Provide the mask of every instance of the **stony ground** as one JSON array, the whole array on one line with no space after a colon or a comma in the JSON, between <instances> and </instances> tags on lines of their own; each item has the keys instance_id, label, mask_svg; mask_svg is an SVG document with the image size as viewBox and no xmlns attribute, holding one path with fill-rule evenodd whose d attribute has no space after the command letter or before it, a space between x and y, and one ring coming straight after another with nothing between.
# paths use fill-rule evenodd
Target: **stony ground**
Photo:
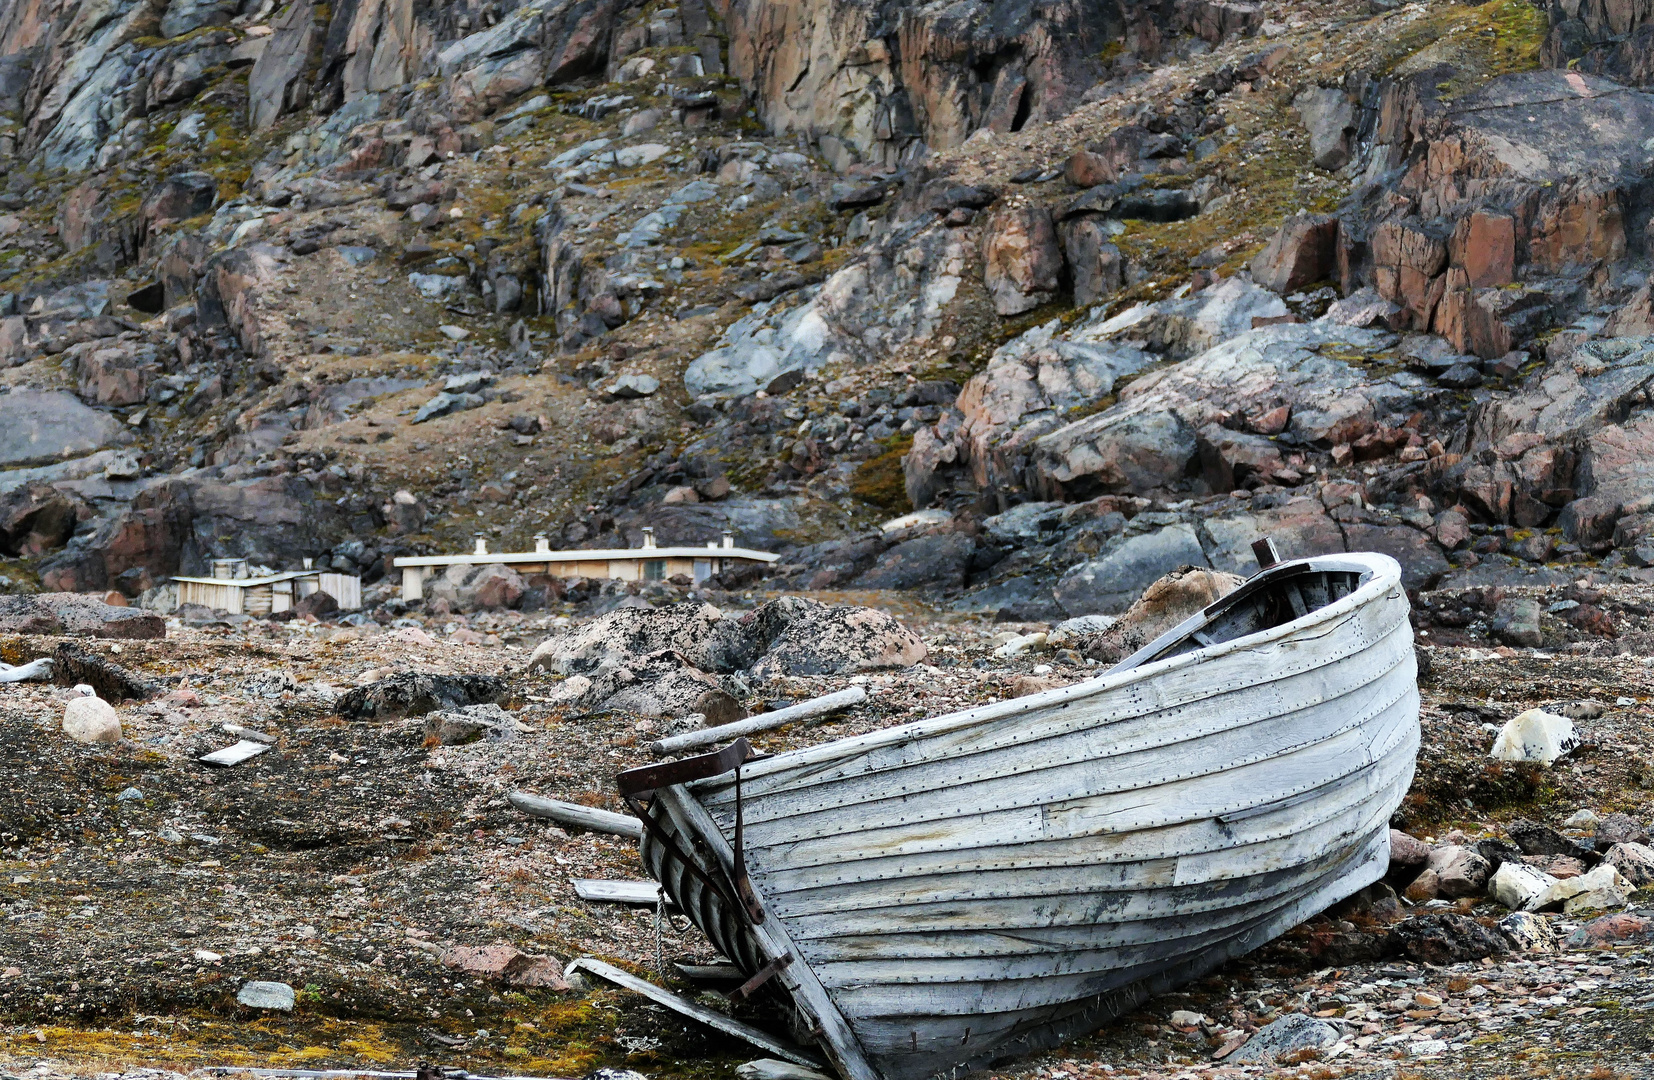
<instances>
[{"instance_id":1,"label":"stony ground","mask_svg":"<svg viewBox=\"0 0 1654 1080\"><path fill-rule=\"evenodd\" d=\"M446 948L504 943L563 961L590 953L659 979L660 962L712 959L699 933L644 909L583 902L572 891L575 877L642 878L630 844L521 816L503 798L513 788L617 810L613 773L648 760L642 746L658 722L616 714L574 715L548 705L555 677L523 672L528 650L569 616L508 614L401 620L399 626L256 622L170 630L166 640L96 644L98 652L162 685L163 697L121 706L126 742L86 749L60 735L58 687L28 683L0 688L0 818L5 830L0 882L0 1062L15 1076L82 1075L142 1064L185 1070L205 1065L402 1067L424 1059L481 1072L571 1077L608 1065L667 1075L721 1075L756 1053L613 990L512 989L440 965ZM1404 960L1341 964L1326 943L1363 932L1354 922L1322 916L1265 949L1057 1053L1013 1063L1006 1076L1223 1074L1213 1055L1282 1012L1310 1012L1339 1024L1340 1043L1301 1067L1313 1074L1647 1076L1654 949L1540 951L1439 968ZM1420 775L1397 821L1419 838L1491 835L1515 815L1559 825L1579 808L1651 816L1642 762L1654 754L1647 723L1654 673L1642 658L1463 645L1430 647ZM778 750L938 713L1097 670L1070 650L1039 648L1001 659L994 650L1025 627L934 615L897 596L893 608L927 639L929 660L912 671L864 676L871 702L852 714L758 738L761 749ZM347 723L331 707L342 690L400 671L500 674L509 681L508 707L530 730L512 739L427 748L420 719ZM1487 763L1488 724L1534 705L1589 699L1608 707L1581 727L1586 745L1553 769L1517 771ZM275 735L275 750L228 770L192 760L236 740L226 723ZM236 989L252 978L290 983L300 999L292 1014L256 1013L235 1004ZM754 688L754 703L794 700L846 686L847 678L785 678ZM7 638L0 650L11 661L48 651L53 639ZM1610 586L1604 603L1636 604L1629 586ZM1497 904L1459 901L1458 911L1499 916ZM762 1006L739 1006L737 1014L775 1025ZM723 593L712 600L737 608L762 600ZM1546 915L1565 933L1581 921Z\"/></svg>"}]
</instances>

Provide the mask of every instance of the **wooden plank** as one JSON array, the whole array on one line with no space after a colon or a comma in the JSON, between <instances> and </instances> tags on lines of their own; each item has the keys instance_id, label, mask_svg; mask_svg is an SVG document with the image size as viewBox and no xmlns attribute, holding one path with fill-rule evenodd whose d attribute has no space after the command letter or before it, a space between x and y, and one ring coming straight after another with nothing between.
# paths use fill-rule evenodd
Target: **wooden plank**
<instances>
[{"instance_id":1,"label":"wooden plank","mask_svg":"<svg viewBox=\"0 0 1654 1080\"><path fill-rule=\"evenodd\" d=\"M675 1012L723 1033L742 1040L796 1064L820 1068L823 1064L820 1058L797 1046L665 989L593 957L579 957L566 968L568 973L584 972L641 995Z\"/></svg>"},{"instance_id":2,"label":"wooden plank","mask_svg":"<svg viewBox=\"0 0 1654 1080\"><path fill-rule=\"evenodd\" d=\"M1146 913L1166 895L1186 895L1191 888L1215 892L1268 876L1266 867L1308 862L1362 830L1368 817L1382 817L1385 806L1404 792L1408 774L1402 772L1355 804L1324 815L1310 828L1275 837L1238 837L1234 847L1208 857L1084 863L1077 860L1060 865L986 870L973 864L939 863L945 869L791 893L779 889L775 873L761 875L764 885L777 895L776 906L791 909L783 916L799 942L828 937L840 932L942 928L946 926L1018 927L1050 908L1052 914L1045 925L1060 925L1060 908L1051 898L1065 894L1093 898L1099 906L1121 904L1120 918ZM1020 899L1028 914L995 921L1002 908ZM930 908L922 898L926 889L964 899L935 901L937 908ZM1085 912L1085 904L1076 901L1072 911ZM985 895L971 896L972 888Z\"/></svg>"},{"instance_id":3,"label":"wooden plank","mask_svg":"<svg viewBox=\"0 0 1654 1080\"><path fill-rule=\"evenodd\" d=\"M1161 661L1114 676L1104 676L1078 684L803 749L748 764L743 771L743 783L810 764L835 761L881 747L902 745L921 737L972 727L985 721L1045 710L1052 705L1129 687L1144 696L1143 706L1150 711L1227 692L1235 686L1236 667L1276 672L1322 666L1325 651L1318 639L1351 619L1387 633L1408 617L1405 597L1381 598L1386 580L1377 578L1354 593L1298 622L1285 624L1263 633ZM1378 631L1366 636L1355 630L1355 636L1366 638L1355 651L1383 635ZM1239 665L1217 663L1232 657L1238 658ZM1396 579L1387 582L1390 589L1399 588ZM1316 658L1306 665L1303 658Z\"/></svg>"},{"instance_id":4,"label":"wooden plank","mask_svg":"<svg viewBox=\"0 0 1654 1080\"><path fill-rule=\"evenodd\" d=\"M967 772L954 763L922 764L876 783L857 780L839 785L860 795L823 799L820 792L780 792L743 799L743 816L756 844L851 833L896 824L916 825L956 817L959 806L967 804L987 812L1050 804L1054 796L1069 805L1077 800L1138 790L1212 774L1291 752L1294 748L1340 737L1360 739L1357 730L1378 713L1415 691L1412 672L1398 666L1350 697L1216 731L1193 744L1145 738L1133 746L1109 749L1102 734L1074 736L1048 748L1053 752L1040 761L1006 751L1003 772L992 773L986 760ZM734 805L719 803L708 808L726 825Z\"/></svg>"},{"instance_id":5,"label":"wooden plank","mask_svg":"<svg viewBox=\"0 0 1654 1080\"><path fill-rule=\"evenodd\" d=\"M747 977L739 967L730 963L719 963L702 965L677 963L673 965L684 978L692 982L710 984L739 984L745 981Z\"/></svg>"},{"instance_id":6,"label":"wooden plank","mask_svg":"<svg viewBox=\"0 0 1654 1080\"><path fill-rule=\"evenodd\" d=\"M774 977L790 992L796 1005L816 1022L830 1058L846 1080L883 1080L867 1059L853 1032L816 976L805 963L793 963ZM660 790L657 795L689 830L707 845L723 870L733 878L733 853L724 837L703 807L680 786ZM751 927L752 934L763 942L772 957L789 954L800 955L778 918L766 918L763 923ZM765 901L756 883L754 889L760 904Z\"/></svg>"},{"instance_id":7,"label":"wooden plank","mask_svg":"<svg viewBox=\"0 0 1654 1080\"><path fill-rule=\"evenodd\" d=\"M860 833L836 833L803 839L790 832L774 839L775 828L750 828L747 841L750 866L800 872L829 867L835 881L850 880L860 862L903 856L933 856L943 853L975 853L1017 845L1049 845L1052 841L1089 840L1095 853L1134 851L1134 857L1149 858L1187 852L1166 843L1176 832L1147 833L1191 823L1201 826L1206 819L1288 797L1338 779L1369 764L1364 731L1351 731L1326 741L1194 779L1059 802L1055 784L1041 789L1051 794L1045 805L1022 806L887 825L876 821ZM1411 722L1410 699L1387 712L1388 746L1407 738ZM973 805L967 794L960 805Z\"/></svg>"},{"instance_id":8,"label":"wooden plank","mask_svg":"<svg viewBox=\"0 0 1654 1080\"><path fill-rule=\"evenodd\" d=\"M1319 657L1315 663L1297 662L1285 668L1266 657L1237 658L1236 665L1218 665L1206 673L1210 691L1168 700L1164 693L1148 694L1142 686L1048 702L1036 709L1040 694L970 710L955 717L975 716L975 723L958 727L948 724L933 731L921 730L934 721L921 721L898 730L907 736L892 743L866 736L825 744L838 750L827 760L819 760L822 747L793 751L747 765L743 770L743 796L757 799L778 787L797 790L919 763L975 754L996 754L1034 744L1040 740L1110 725L1105 735L1134 729L1116 726L1131 721L1153 728L1214 721L1214 714L1235 707L1245 716L1267 717L1269 704L1283 698L1306 703L1333 699L1393 665L1411 662L1411 632L1402 611L1380 635L1338 649L1306 649L1303 655ZM732 783L722 778L696 784L696 791L711 805L733 800ZM1345 661L1371 650L1375 672L1341 671ZM1305 679L1335 681L1319 690L1302 690L1295 685ZM1045 693L1059 694L1085 687L1081 684ZM954 717L935 718L937 725Z\"/></svg>"},{"instance_id":9,"label":"wooden plank","mask_svg":"<svg viewBox=\"0 0 1654 1080\"><path fill-rule=\"evenodd\" d=\"M660 885L653 881L639 881L596 879L574 879L573 883L577 896L585 901L610 902L651 907L657 906L661 898Z\"/></svg>"},{"instance_id":10,"label":"wooden plank","mask_svg":"<svg viewBox=\"0 0 1654 1080\"><path fill-rule=\"evenodd\" d=\"M642 839L643 824L634 817L576 804L559 801L519 791L514 791L508 794L508 801L521 812L592 831L624 836L636 840Z\"/></svg>"},{"instance_id":11,"label":"wooden plank","mask_svg":"<svg viewBox=\"0 0 1654 1080\"><path fill-rule=\"evenodd\" d=\"M272 746L268 743L248 739L244 739L228 747L204 755L196 760L203 763L223 767L232 767L271 750Z\"/></svg>"},{"instance_id":12,"label":"wooden plank","mask_svg":"<svg viewBox=\"0 0 1654 1080\"><path fill-rule=\"evenodd\" d=\"M1095 881L1098 867L1132 867L1140 877L1123 887L1157 887L1166 873L1181 874L1187 882L1196 860L1210 854L1221 861L1203 867L1209 881L1251 874L1249 846L1291 836L1315 835L1343 809L1334 804L1309 814L1297 809L1280 819L1256 818L1231 828L1193 822L1168 839L1130 834L1049 841L1035 845L1006 845L963 854L954 850L865 860L852 871L840 872L831 867L798 871L781 862L758 872L768 889L784 903L794 891L860 886L942 874L983 875L993 872L1084 872L1092 888L1106 887L1106 881ZM1411 775L1411 763L1403 760L1387 772L1401 788Z\"/></svg>"},{"instance_id":13,"label":"wooden plank","mask_svg":"<svg viewBox=\"0 0 1654 1080\"><path fill-rule=\"evenodd\" d=\"M740 736L774 729L789 723L846 709L867 700L864 686L856 685L846 689L731 723L661 739L651 744L650 749L655 756L666 756L730 740Z\"/></svg>"}]
</instances>

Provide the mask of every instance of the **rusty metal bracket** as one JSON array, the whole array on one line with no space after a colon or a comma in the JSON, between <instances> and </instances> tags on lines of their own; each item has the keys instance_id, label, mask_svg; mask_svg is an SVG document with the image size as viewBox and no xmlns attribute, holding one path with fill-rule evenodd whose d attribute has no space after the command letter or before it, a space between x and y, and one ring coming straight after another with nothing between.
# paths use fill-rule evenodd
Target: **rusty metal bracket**
<instances>
[{"instance_id":1,"label":"rusty metal bracket","mask_svg":"<svg viewBox=\"0 0 1654 1080\"><path fill-rule=\"evenodd\" d=\"M622 796L656 841L675 854L695 876L732 906L743 909L755 925L764 922L764 912L751 886L744 862L744 824L741 788L740 765L756 756L746 738L740 738L720 750L675 761L631 769L618 774L616 782ZM734 897L680 849L674 839L661 829L653 814L648 796L657 789L721 775L733 770L735 774L736 804L733 851L734 861Z\"/></svg>"},{"instance_id":2,"label":"rusty metal bracket","mask_svg":"<svg viewBox=\"0 0 1654 1080\"><path fill-rule=\"evenodd\" d=\"M1261 571L1269 569L1282 561L1272 538L1265 536L1251 543L1251 549Z\"/></svg>"},{"instance_id":3,"label":"rusty metal bracket","mask_svg":"<svg viewBox=\"0 0 1654 1080\"><path fill-rule=\"evenodd\" d=\"M791 953L786 953L771 960L739 987L730 992L730 996L744 999L749 997L773 977L792 963L793 957Z\"/></svg>"},{"instance_id":4,"label":"rusty metal bracket","mask_svg":"<svg viewBox=\"0 0 1654 1080\"><path fill-rule=\"evenodd\" d=\"M622 797L644 796L658 788L691 782L727 773L755 756L748 741L740 738L719 750L674 761L639 767L621 772L616 777L617 786Z\"/></svg>"}]
</instances>

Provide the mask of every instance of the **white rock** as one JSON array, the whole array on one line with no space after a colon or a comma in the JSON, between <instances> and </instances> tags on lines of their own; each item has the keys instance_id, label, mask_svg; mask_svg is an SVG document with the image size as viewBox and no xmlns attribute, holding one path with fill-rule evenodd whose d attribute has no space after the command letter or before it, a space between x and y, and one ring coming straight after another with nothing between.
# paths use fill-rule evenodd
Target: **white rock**
<instances>
[{"instance_id":1,"label":"white rock","mask_svg":"<svg viewBox=\"0 0 1654 1080\"><path fill-rule=\"evenodd\" d=\"M617 165L623 167L634 167L652 163L670 152L670 148L662 144L654 143L645 143L614 150L614 160Z\"/></svg>"},{"instance_id":2,"label":"white rock","mask_svg":"<svg viewBox=\"0 0 1654 1080\"><path fill-rule=\"evenodd\" d=\"M948 523L952 520L951 512L940 509L927 509L909 513L882 522L880 526L881 532L888 534L917 526L935 526Z\"/></svg>"},{"instance_id":3,"label":"white rock","mask_svg":"<svg viewBox=\"0 0 1654 1080\"><path fill-rule=\"evenodd\" d=\"M1548 921L1530 912L1516 911L1499 921L1499 927L1519 951L1527 952L1538 951L1548 951L1553 948L1555 936Z\"/></svg>"},{"instance_id":4,"label":"white rock","mask_svg":"<svg viewBox=\"0 0 1654 1080\"><path fill-rule=\"evenodd\" d=\"M470 331L464 328L455 325L447 324L439 325L439 330L445 337L457 342L465 339L470 336Z\"/></svg>"},{"instance_id":5,"label":"white rock","mask_svg":"<svg viewBox=\"0 0 1654 1080\"><path fill-rule=\"evenodd\" d=\"M1572 720L1537 709L1531 709L1515 717L1503 726L1489 755L1493 759L1507 761L1526 761L1550 764L1575 747L1579 743Z\"/></svg>"},{"instance_id":6,"label":"white rock","mask_svg":"<svg viewBox=\"0 0 1654 1080\"><path fill-rule=\"evenodd\" d=\"M75 689L85 691L85 695L66 702L61 731L77 742L90 745L115 743L120 741L122 734L120 719L115 709L108 703L96 697L89 687L79 686Z\"/></svg>"},{"instance_id":7,"label":"white rock","mask_svg":"<svg viewBox=\"0 0 1654 1080\"><path fill-rule=\"evenodd\" d=\"M1565 828L1584 830L1594 830L1600 819L1596 813L1588 809L1581 809L1573 814L1562 823Z\"/></svg>"},{"instance_id":8,"label":"white rock","mask_svg":"<svg viewBox=\"0 0 1654 1080\"><path fill-rule=\"evenodd\" d=\"M1019 636L1005 643L995 650L994 655L999 658L1009 658L1017 656L1029 650L1045 645L1048 635L1044 632L1037 632Z\"/></svg>"},{"instance_id":9,"label":"white rock","mask_svg":"<svg viewBox=\"0 0 1654 1080\"><path fill-rule=\"evenodd\" d=\"M759 1059L736 1066L735 1072L739 1080L829 1080L826 1074L800 1065L775 1059Z\"/></svg>"},{"instance_id":10,"label":"white rock","mask_svg":"<svg viewBox=\"0 0 1654 1080\"><path fill-rule=\"evenodd\" d=\"M1613 867L1637 889L1654 884L1654 847L1639 843L1626 842L1613 845L1605 855L1605 862Z\"/></svg>"},{"instance_id":11,"label":"white rock","mask_svg":"<svg viewBox=\"0 0 1654 1080\"><path fill-rule=\"evenodd\" d=\"M292 1011L296 1003L296 995L293 987L285 983L265 981L249 981L242 986L237 995L237 1002L245 1007L286 1011Z\"/></svg>"},{"instance_id":12,"label":"white rock","mask_svg":"<svg viewBox=\"0 0 1654 1080\"><path fill-rule=\"evenodd\" d=\"M1585 910L1600 910L1622 906L1627 902L1633 887L1612 864L1604 862L1583 875L1556 881L1530 902L1530 910L1540 910L1561 904L1565 915Z\"/></svg>"},{"instance_id":13,"label":"white rock","mask_svg":"<svg viewBox=\"0 0 1654 1080\"><path fill-rule=\"evenodd\" d=\"M1210 1023L1209 1019L1203 1014L1188 1010L1174 1010L1169 1018L1171 1025L1179 1027L1192 1027Z\"/></svg>"},{"instance_id":14,"label":"white rock","mask_svg":"<svg viewBox=\"0 0 1654 1080\"><path fill-rule=\"evenodd\" d=\"M1557 879L1535 867L1523 863L1504 861L1490 879L1488 889L1490 897L1495 901L1515 911L1528 910L1529 903L1556 883Z\"/></svg>"}]
</instances>

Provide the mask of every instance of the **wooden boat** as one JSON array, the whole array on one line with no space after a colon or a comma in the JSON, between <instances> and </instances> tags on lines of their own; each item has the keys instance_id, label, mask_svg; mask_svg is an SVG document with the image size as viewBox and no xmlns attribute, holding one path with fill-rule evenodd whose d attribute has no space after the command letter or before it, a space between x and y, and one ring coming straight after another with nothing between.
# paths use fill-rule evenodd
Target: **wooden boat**
<instances>
[{"instance_id":1,"label":"wooden boat","mask_svg":"<svg viewBox=\"0 0 1654 1080\"><path fill-rule=\"evenodd\" d=\"M902 1080L946 1076L1062 1042L1262 944L1383 875L1388 861L1388 822L1412 779L1419 733L1413 640L1398 563L1381 554L1348 554L1276 564L1102 676L1076 685L768 757L751 757L744 740L717 753L622 773L621 788L647 825L640 849L648 872L755 986L784 993L807 1030L848 1080Z\"/></svg>"}]
</instances>

